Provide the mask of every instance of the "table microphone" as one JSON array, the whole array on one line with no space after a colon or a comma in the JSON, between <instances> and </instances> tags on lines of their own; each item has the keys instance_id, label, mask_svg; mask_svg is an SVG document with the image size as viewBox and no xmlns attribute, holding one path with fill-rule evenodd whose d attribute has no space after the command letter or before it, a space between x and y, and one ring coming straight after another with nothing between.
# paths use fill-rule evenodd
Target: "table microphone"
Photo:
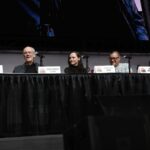
<instances>
[{"instance_id":1,"label":"table microphone","mask_svg":"<svg viewBox=\"0 0 150 150\"><path fill-rule=\"evenodd\" d=\"M129 75L131 73L131 69L130 71L131 66L131 62L132 56L128 55L124 55L123 58L128 59L128 62L129 66L128 64Z\"/></svg>"},{"instance_id":2,"label":"table microphone","mask_svg":"<svg viewBox=\"0 0 150 150\"><path fill-rule=\"evenodd\" d=\"M36 51L35 54L36 55L39 57L45 57L43 54Z\"/></svg>"},{"instance_id":3,"label":"table microphone","mask_svg":"<svg viewBox=\"0 0 150 150\"><path fill-rule=\"evenodd\" d=\"M128 59L132 59L132 56L126 55L124 55L123 58Z\"/></svg>"}]
</instances>

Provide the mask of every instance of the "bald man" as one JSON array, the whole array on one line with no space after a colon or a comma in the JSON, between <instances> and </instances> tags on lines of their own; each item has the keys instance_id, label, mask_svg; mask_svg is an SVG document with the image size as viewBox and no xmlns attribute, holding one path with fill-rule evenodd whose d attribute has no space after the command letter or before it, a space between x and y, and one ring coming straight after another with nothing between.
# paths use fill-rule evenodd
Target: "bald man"
<instances>
[{"instance_id":1,"label":"bald man","mask_svg":"<svg viewBox=\"0 0 150 150\"><path fill-rule=\"evenodd\" d=\"M13 71L13 73L36 73L38 72L38 68L39 64L34 62L34 58L36 57L35 50L33 47L27 46L23 49L23 56L25 61L24 64L16 66Z\"/></svg>"},{"instance_id":2,"label":"bald man","mask_svg":"<svg viewBox=\"0 0 150 150\"><path fill-rule=\"evenodd\" d=\"M115 67L115 71L119 73L129 73L129 64L127 63L121 63L121 56L119 52L120 51L115 50L117 51L112 51L109 56L109 60L110 64L114 66ZM131 73L132 72L132 68L130 68Z\"/></svg>"}]
</instances>

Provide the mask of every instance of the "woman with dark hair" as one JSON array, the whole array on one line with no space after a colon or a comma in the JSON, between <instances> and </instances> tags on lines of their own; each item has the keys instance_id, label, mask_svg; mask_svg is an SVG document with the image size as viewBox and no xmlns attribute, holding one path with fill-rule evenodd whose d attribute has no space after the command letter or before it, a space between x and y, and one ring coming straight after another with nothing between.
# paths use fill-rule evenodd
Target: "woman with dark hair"
<instances>
[{"instance_id":1,"label":"woman with dark hair","mask_svg":"<svg viewBox=\"0 0 150 150\"><path fill-rule=\"evenodd\" d=\"M84 67L82 62L80 53L75 51L73 51L69 53L68 58L68 68L67 66L64 70L65 73L70 74L86 73L87 73L87 71Z\"/></svg>"}]
</instances>

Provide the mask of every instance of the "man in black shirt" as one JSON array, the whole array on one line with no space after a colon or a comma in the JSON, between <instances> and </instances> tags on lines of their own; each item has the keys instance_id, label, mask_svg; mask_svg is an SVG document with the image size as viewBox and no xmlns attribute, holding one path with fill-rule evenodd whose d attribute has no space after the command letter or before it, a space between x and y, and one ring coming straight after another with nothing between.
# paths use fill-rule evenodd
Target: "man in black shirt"
<instances>
[{"instance_id":1,"label":"man in black shirt","mask_svg":"<svg viewBox=\"0 0 150 150\"><path fill-rule=\"evenodd\" d=\"M34 62L34 59L36 55L35 54L35 49L32 47L28 46L23 49L23 54L25 61L25 63L21 65L16 66L13 71L13 73L36 73L38 72L38 68L39 64Z\"/></svg>"}]
</instances>

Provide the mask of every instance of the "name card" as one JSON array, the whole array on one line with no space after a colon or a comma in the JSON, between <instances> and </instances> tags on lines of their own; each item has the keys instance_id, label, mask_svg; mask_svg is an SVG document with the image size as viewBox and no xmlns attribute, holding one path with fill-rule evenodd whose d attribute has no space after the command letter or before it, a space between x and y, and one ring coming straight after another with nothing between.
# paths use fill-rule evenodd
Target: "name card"
<instances>
[{"instance_id":1,"label":"name card","mask_svg":"<svg viewBox=\"0 0 150 150\"><path fill-rule=\"evenodd\" d=\"M3 65L0 65L0 73L3 73Z\"/></svg>"},{"instance_id":2,"label":"name card","mask_svg":"<svg viewBox=\"0 0 150 150\"><path fill-rule=\"evenodd\" d=\"M139 66L138 69L138 73L150 73L150 66Z\"/></svg>"},{"instance_id":3,"label":"name card","mask_svg":"<svg viewBox=\"0 0 150 150\"><path fill-rule=\"evenodd\" d=\"M39 66L38 69L38 73L43 74L60 74L61 72L60 66Z\"/></svg>"},{"instance_id":4,"label":"name card","mask_svg":"<svg viewBox=\"0 0 150 150\"><path fill-rule=\"evenodd\" d=\"M94 73L115 73L115 67L112 65L106 65L102 66L94 66Z\"/></svg>"}]
</instances>

